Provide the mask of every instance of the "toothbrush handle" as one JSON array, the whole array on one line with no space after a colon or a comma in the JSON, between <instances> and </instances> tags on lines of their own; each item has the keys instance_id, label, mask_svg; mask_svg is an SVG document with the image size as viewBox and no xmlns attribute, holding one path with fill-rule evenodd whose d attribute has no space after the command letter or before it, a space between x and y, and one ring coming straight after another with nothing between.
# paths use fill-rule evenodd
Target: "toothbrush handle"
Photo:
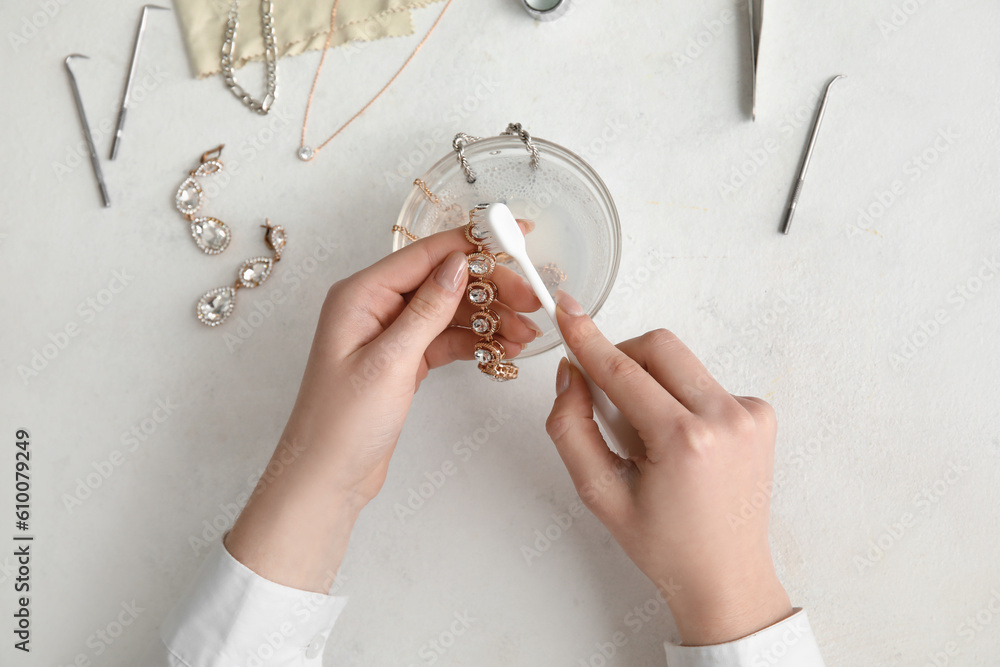
<instances>
[{"instance_id":1,"label":"toothbrush handle","mask_svg":"<svg viewBox=\"0 0 1000 667\"><path fill-rule=\"evenodd\" d=\"M566 346L567 357L580 371L586 382L593 401L595 414L617 453L627 458L632 456L641 455L645 452L645 445L636 430L602 389L596 385L572 352Z\"/></svg>"},{"instance_id":2,"label":"toothbrush handle","mask_svg":"<svg viewBox=\"0 0 1000 667\"><path fill-rule=\"evenodd\" d=\"M606 434L612 441L613 446L620 455L626 456L641 455L645 450L645 445L632 425L612 402L605 392L597 386L575 356L564 344L568 359L578 368L585 379L594 404L595 413ZM561 337L556 316L556 305L537 272L522 265L527 278ZM533 265L527 264L533 269Z\"/></svg>"}]
</instances>

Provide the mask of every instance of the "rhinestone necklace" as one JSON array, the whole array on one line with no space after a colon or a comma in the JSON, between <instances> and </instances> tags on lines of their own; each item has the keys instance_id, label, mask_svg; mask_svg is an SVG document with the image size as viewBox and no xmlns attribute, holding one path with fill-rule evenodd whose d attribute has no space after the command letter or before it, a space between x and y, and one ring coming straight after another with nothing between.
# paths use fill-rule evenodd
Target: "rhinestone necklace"
<instances>
[{"instance_id":1,"label":"rhinestone necklace","mask_svg":"<svg viewBox=\"0 0 1000 667\"><path fill-rule=\"evenodd\" d=\"M300 137L300 146L297 151L297 156L304 161L310 161L315 157L316 153L327 145L360 116L389 88L414 58L437 27L453 0L447 0L443 9L427 33L407 59L381 90L372 97L364 106L323 142L314 148L306 144L306 134L309 116L316 88L335 29L337 11L339 0L334 0L329 30L307 101Z\"/></svg>"}]
</instances>

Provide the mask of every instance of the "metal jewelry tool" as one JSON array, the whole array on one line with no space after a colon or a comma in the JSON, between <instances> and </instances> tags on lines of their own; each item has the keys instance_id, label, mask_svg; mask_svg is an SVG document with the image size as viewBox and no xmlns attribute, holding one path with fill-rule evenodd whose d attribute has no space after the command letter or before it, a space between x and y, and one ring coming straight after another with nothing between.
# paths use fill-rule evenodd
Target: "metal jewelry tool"
<instances>
[{"instance_id":1,"label":"metal jewelry tool","mask_svg":"<svg viewBox=\"0 0 1000 667\"><path fill-rule=\"evenodd\" d=\"M522 5L526 12L533 18L540 21L549 21L563 16L569 8L570 0L522 0Z\"/></svg>"},{"instance_id":2,"label":"metal jewelry tool","mask_svg":"<svg viewBox=\"0 0 1000 667\"><path fill-rule=\"evenodd\" d=\"M89 58L81 54L71 54L65 58L64 63L69 76L74 97L83 131L88 147L93 168L101 195L105 207L110 207L111 204L89 125L75 76L70 66L70 61L75 58Z\"/></svg>"},{"instance_id":3,"label":"metal jewelry tool","mask_svg":"<svg viewBox=\"0 0 1000 667\"><path fill-rule=\"evenodd\" d=\"M147 9L157 9L170 11L170 8L149 4L143 6L137 30L131 58L131 62L124 89L121 104L118 115L116 132L114 137L109 160L115 160L123 130L127 111L130 98L130 93L136 72L140 47L146 25Z\"/></svg>"},{"instance_id":4,"label":"metal jewelry tool","mask_svg":"<svg viewBox=\"0 0 1000 667\"><path fill-rule=\"evenodd\" d=\"M817 113L803 160L799 171L798 178L792 192L781 231L786 236L789 232L796 209L798 200L804 185L806 175L817 139L824 117L831 87L838 80L847 75L837 75L828 83Z\"/></svg>"},{"instance_id":5,"label":"metal jewelry tool","mask_svg":"<svg viewBox=\"0 0 1000 667\"><path fill-rule=\"evenodd\" d=\"M748 19L750 31L751 64L752 70L752 120L755 121L756 117L757 87L758 66L759 60L761 35L763 23L763 13L765 0L748 0Z\"/></svg>"}]
</instances>

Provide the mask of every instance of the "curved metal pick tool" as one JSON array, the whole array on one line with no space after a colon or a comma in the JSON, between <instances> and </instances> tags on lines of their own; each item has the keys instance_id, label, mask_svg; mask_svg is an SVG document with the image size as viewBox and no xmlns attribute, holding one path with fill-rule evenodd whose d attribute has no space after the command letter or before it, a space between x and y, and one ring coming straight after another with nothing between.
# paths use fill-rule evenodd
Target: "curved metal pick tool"
<instances>
[{"instance_id":1,"label":"curved metal pick tool","mask_svg":"<svg viewBox=\"0 0 1000 667\"><path fill-rule=\"evenodd\" d=\"M822 123L825 116L826 108L831 88L834 83L847 75L837 75L828 83L823 97L820 103L800 169L797 180L792 192L781 231L785 236L789 233L801 191L804 185L807 172L817 140Z\"/></svg>"},{"instance_id":2,"label":"curved metal pick tool","mask_svg":"<svg viewBox=\"0 0 1000 667\"><path fill-rule=\"evenodd\" d=\"M78 85L74 74L70 65L70 61L76 58L88 59L88 56L80 54L71 54L65 58L64 64L69 76L73 93L84 135L87 143L93 169L105 208L111 206L107 189L102 172L88 121L86 115Z\"/></svg>"}]
</instances>

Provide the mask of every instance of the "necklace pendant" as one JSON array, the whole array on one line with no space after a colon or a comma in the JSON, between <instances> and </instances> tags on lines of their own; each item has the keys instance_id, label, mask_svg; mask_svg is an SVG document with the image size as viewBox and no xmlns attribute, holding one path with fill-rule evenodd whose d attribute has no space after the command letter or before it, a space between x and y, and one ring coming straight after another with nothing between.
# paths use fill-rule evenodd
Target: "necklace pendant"
<instances>
[{"instance_id":1,"label":"necklace pendant","mask_svg":"<svg viewBox=\"0 0 1000 667\"><path fill-rule=\"evenodd\" d=\"M314 151L311 147L303 145L297 151L297 155L301 160L306 161L311 160L314 156Z\"/></svg>"}]
</instances>

